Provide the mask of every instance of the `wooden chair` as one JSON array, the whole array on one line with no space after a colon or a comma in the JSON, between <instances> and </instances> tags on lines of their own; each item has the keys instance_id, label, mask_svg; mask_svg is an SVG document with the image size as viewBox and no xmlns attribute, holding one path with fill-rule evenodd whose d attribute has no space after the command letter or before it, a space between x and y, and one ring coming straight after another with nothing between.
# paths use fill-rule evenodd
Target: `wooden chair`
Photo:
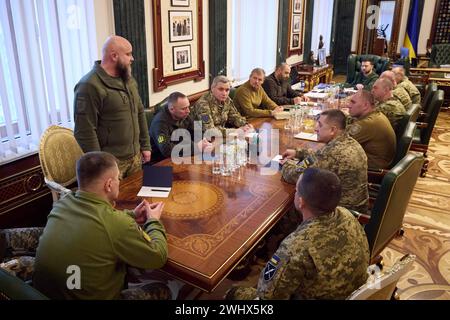
<instances>
[{"instance_id":1,"label":"wooden chair","mask_svg":"<svg viewBox=\"0 0 450 320\"><path fill-rule=\"evenodd\" d=\"M39 148L39 159L44 175L44 179L47 185L52 191L53 200L55 201L71 191L66 188L76 182L76 162L83 154L81 149L75 138L72 130L70 129L54 125L52 125L45 131L41 137Z\"/></svg>"},{"instance_id":2,"label":"wooden chair","mask_svg":"<svg viewBox=\"0 0 450 320\"><path fill-rule=\"evenodd\" d=\"M415 255L406 254L390 268L385 271L376 272L373 276L370 276L366 283L352 293L346 300L391 300L394 296L396 299L396 286L399 279L409 271L416 258ZM377 266L373 265L368 268L374 270L379 270Z\"/></svg>"}]
</instances>

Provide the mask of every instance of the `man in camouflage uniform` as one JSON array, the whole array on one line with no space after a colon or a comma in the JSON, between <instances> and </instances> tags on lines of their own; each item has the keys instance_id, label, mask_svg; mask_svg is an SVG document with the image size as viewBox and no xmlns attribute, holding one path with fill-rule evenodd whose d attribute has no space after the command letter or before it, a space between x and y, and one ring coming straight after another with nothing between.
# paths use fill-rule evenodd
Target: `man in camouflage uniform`
<instances>
[{"instance_id":1,"label":"man in camouflage uniform","mask_svg":"<svg viewBox=\"0 0 450 320\"><path fill-rule=\"evenodd\" d=\"M401 102L405 109L406 110L408 110L412 105L412 101L407 91L403 87L398 85L396 81L395 74L391 71L387 70L389 71L385 71L381 74L380 78L387 79L392 82L393 87L392 94L397 100Z\"/></svg>"},{"instance_id":2,"label":"man in camouflage uniform","mask_svg":"<svg viewBox=\"0 0 450 320\"><path fill-rule=\"evenodd\" d=\"M112 206L119 194L119 171L116 157L104 152L88 152L77 161L77 177L79 189L75 194L69 194L54 204L53 208L48 218L47 224L40 239L37 251L33 283L37 290L52 299L117 299L121 297L121 292L124 288L127 266L145 269L161 268L165 264L168 254L165 230L159 219L163 209L163 202L149 204L144 200L133 210L117 210ZM148 296L154 297L156 291L161 292L160 286ZM166 294L161 293L161 297L171 296L167 287ZM78 277L79 281L73 281Z\"/></svg>"},{"instance_id":3,"label":"man in camouflage uniform","mask_svg":"<svg viewBox=\"0 0 450 320\"><path fill-rule=\"evenodd\" d=\"M392 95L393 85L391 81L387 79L378 79L375 83L371 91L374 97L378 102L376 106L377 110L382 112L389 120L394 130L397 131L397 123L406 113L404 106Z\"/></svg>"},{"instance_id":4,"label":"man in camouflage uniform","mask_svg":"<svg viewBox=\"0 0 450 320\"><path fill-rule=\"evenodd\" d=\"M150 140L153 153L152 162L157 162L171 156L173 148L177 145L177 141L172 141L172 133L178 129L184 129L188 131L184 133L190 135L185 137L178 143L187 148L179 148L183 151L186 149L190 151L191 157L197 151L212 145L204 139L200 141L194 142L194 121L190 114L190 103L187 97L183 94L179 92L173 92L168 99L168 105L157 113L152 120L150 130ZM189 156L189 155L177 153L175 156Z\"/></svg>"},{"instance_id":5,"label":"man in camouflage uniform","mask_svg":"<svg viewBox=\"0 0 450 320\"><path fill-rule=\"evenodd\" d=\"M236 108L233 101L229 96L231 86L229 79L224 76L218 76L214 78L211 87L211 91L203 95L196 103L194 109L195 119L202 122L203 132L210 129L219 129L224 137L226 132L227 128L240 128L245 132L253 130L253 126L247 123L246 118L242 116Z\"/></svg>"},{"instance_id":6,"label":"man in camouflage uniform","mask_svg":"<svg viewBox=\"0 0 450 320\"><path fill-rule=\"evenodd\" d=\"M329 171L316 168L307 168L298 180L294 202L296 209L303 213L303 221L294 232L285 238L260 275L257 288L243 288L235 287L227 293L227 299L248 300L257 298L264 299L345 299L355 290L365 283L368 277L367 269L369 264L369 248L366 236L362 227L356 218L346 209L342 207L336 207L339 202L341 193L341 185L337 176Z\"/></svg>"},{"instance_id":7,"label":"man in camouflage uniform","mask_svg":"<svg viewBox=\"0 0 450 320\"><path fill-rule=\"evenodd\" d=\"M345 132L346 126L346 116L342 111L334 109L323 111L316 124L316 132L318 137L318 141L326 143L324 147L315 152L303 149L295 150L288 149L283 155L285 160L281 171L283 179L288 183L295 184L299 177L307 167L316 167L329 170L336 174L341 181L343 190L341 200L339 205L360 212L367 212L368 208L367 169L367 157L361 145ZM296 161L292 160L295 156Z\"/></svg>"},{"instance_id":8,"label":"man in camouflage uniform","mask_svg":"<svg viewBox=\"0 0 450 320\"><path fill-rule=\"evenodd\" d=\"M407 76L405 76L405 72L403 67L397 66L392 69L392 71L395 75L396 81L398 85L399 86L404 88L408 93L409 94L413 104L420 104L421 102L421 95L419 91L415 85L409 80Z\"/></svg>"},{"instance_id":9,"label":"man in camouflage uniform","mask_svg":"<svg viewBox=\"0 0 450 320\"><path fill-rule=\"evenodd\" d=\"M369 91L362 90L352 96L348 106L351 117L348 122L347 131L355 140L359 142L366 153L368 160L368 168L379 168L383 169L388 167L392 161L394 157L396 149L396 135L389 121L384 114L379 111L375 110L374 97Z\"/></svg>"}]
</instances>

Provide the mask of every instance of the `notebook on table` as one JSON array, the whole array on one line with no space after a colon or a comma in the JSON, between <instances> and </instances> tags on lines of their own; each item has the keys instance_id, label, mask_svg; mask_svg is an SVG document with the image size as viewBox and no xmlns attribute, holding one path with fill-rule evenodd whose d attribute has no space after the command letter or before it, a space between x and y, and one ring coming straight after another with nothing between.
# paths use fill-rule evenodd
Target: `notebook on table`
<instances>
[{"instance_id":1,"label":"notebook on table","mask_svg":"<svg viewBox=\"0 0 450 320\"><path fill-rule=\"evenodd\" d=\"M317 142L317 134L313 133L300 132L293 137L295 138L305 140L313 141Z\"/></svg>"},{"instance_id":2,"label":"notebook on table","mask_svg":"<svg viewBox=\"0 0 450 320\"><path fill-rule=\"evenodd\" d=\"M173 168L168 166L155 166L143 165L143 181L142 186L137 196L142 197L154 197L165 198L169 196L172 187L173 177Z\"/></svg>"}]
</instances>

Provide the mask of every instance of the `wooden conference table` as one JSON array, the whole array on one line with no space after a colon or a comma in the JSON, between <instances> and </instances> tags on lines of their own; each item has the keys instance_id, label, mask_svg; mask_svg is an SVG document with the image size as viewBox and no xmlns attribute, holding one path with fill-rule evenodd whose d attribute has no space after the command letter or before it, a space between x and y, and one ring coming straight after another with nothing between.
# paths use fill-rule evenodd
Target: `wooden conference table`
<instances>
[{"instance_id":1,"label":"wooden conference table","mask_svg":"<svg viewBox=\"0 0 450 320\"><path fill-rule=\"evenodd\" d=\"M295 186L282 182L279 170L270 175L261 175L261 167L249 164L229 177L211 174L211 164L186 164L174 165L169 158L156 164L163 166L173 166L174 177L171 193L168 198L146 198L150 201L165 201L165 207L161 219L166 229L168 237L169 257L163 271L176 278L208 292L212 291L255 246L293 204ZM136 195L142 185L142 171L122 180L117 207L132 209L141 201ZM292 138L292 134L280 130L280 149L271 151L276 155L288 148L302 146L317 149L320 144ZM265 118L253 121L254 128L283 128L285 121Z\"/></svg>"}]
</instances>

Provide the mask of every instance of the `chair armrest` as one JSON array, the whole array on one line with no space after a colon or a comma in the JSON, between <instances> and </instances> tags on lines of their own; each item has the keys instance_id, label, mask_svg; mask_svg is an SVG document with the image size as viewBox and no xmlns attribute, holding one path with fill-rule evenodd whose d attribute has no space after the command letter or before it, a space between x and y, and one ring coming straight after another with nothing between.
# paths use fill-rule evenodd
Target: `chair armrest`
<instances>
[{"instance_id":1,"label":"chair armrest","mask_svg":"<svg viewBox=\"0 0 450 320\"><path fill-rule=\"evenodd\" d=\"M360 213L356 211L352 210L349 211L357 218L361 225L362 224L368 224L368 223L370 219L370 215Z\"/></svg>"},{"instance_id":2,"label":"chair armrest","mask_svg":"<svg viewBox=\"0 0 450 320\"><path fill-rule=\"evenodd\" d=\"M379 169L369 168L368 171L368 181L372 183L378 184L381 183L382 178L390 171L383 169Z\"/></svg>"},{"instance_id":3,"label":"chair armrest","mask_svg":"<svg viewBox=\"0 0 450 320\"><path fill-rule=\"evenodd\" d=\"M70 189L66 188L59 184L44 177L44 180L47 186L50 189L55 192L59 194L60 194L60 198L62 198L68 194L70 194L72 191Z\"/></svg>"},{"instance_id":4,"label":"chair armrest","mask_svg":"<svg viewBox=\"0 0 450 320\"><path fill-rule=\"evenodd\" d=\"M420 122L416 122L416 128L421 129L423 129L428 127L428 123Z\"/></svg>"}]
</instances>

